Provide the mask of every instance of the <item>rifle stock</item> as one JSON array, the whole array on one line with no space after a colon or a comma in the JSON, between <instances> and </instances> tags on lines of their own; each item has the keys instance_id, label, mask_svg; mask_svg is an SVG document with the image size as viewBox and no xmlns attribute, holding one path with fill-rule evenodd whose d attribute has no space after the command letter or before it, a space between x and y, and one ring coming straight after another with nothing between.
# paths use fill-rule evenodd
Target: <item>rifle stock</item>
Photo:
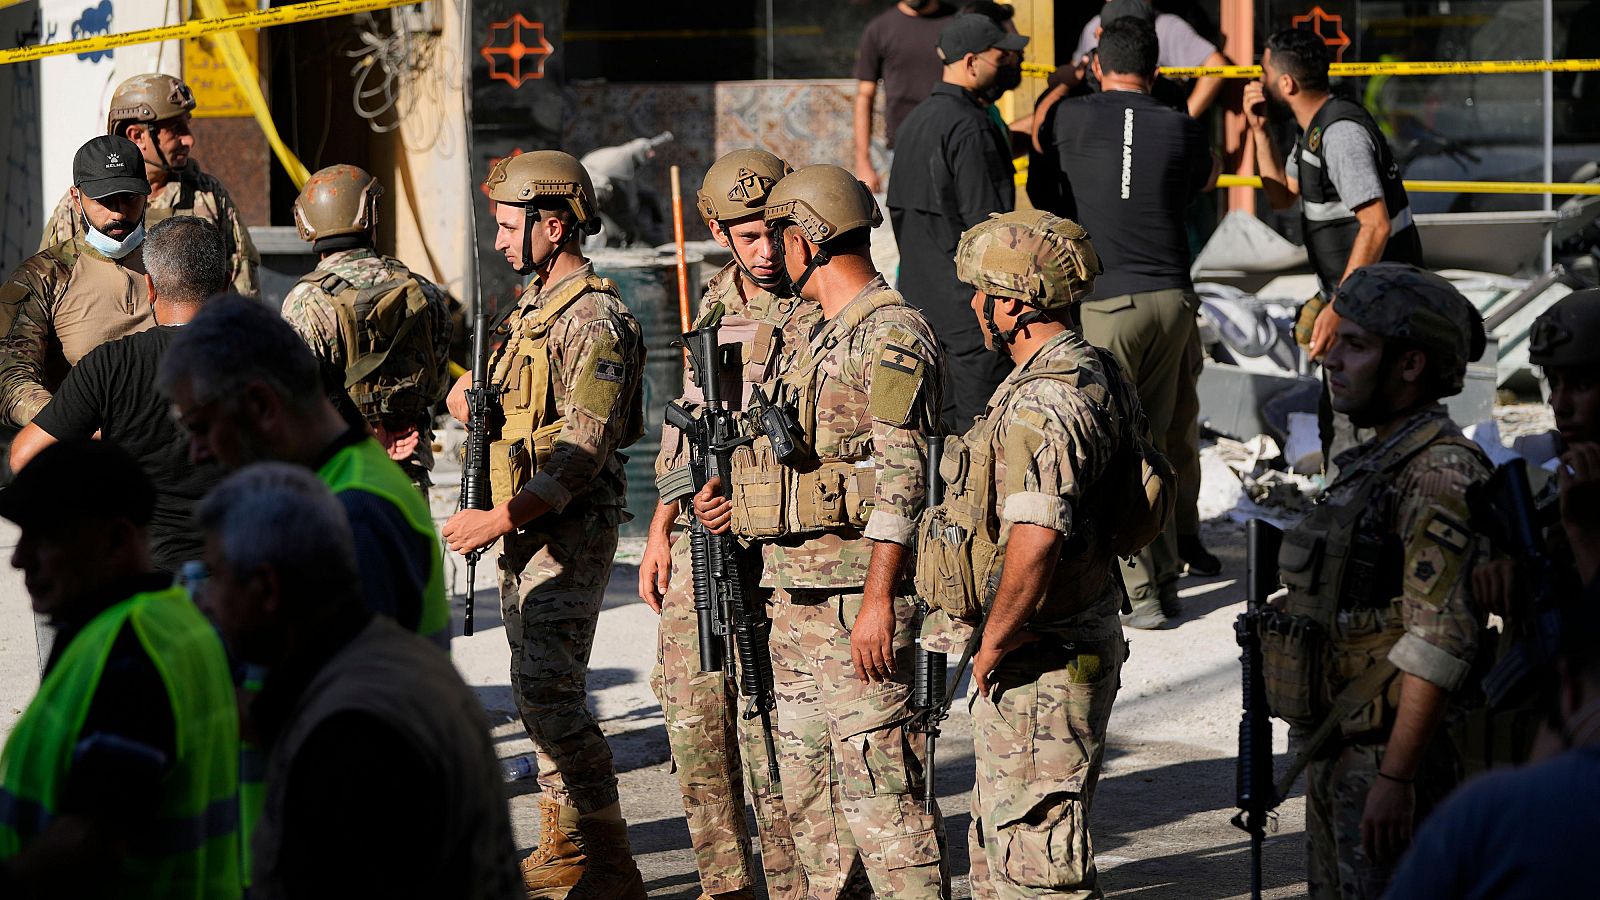
<instances>
[{"instance_id":1,"label":"rifle stock","mask_svg":"<svg viewBox=\"0 0 1600 900\"><path fill-rule=\"evenodd\" d=\"M460 509L486 510L492 508L488 471L489 421L491 406L498 393L487 384L489 315L481 307L474 319L471 384L466 393L469 413L463 455L462 477L459 505ZM465 554L467 566L467 586L463 612L463 634L470 637L474 632L475 567L482 554L481 548Z\"/></svg>"},{"instance_id":2,"label":"rifle stock","mask_svg":"<svg viewBox=\"0 0 1600 900\"><path fill-rule=\"evenodd\" d=\"M1252 897L1261 897L1261 849L1268 819L1281 800L1274 786L1271 714L1267 705L1259 624L1266 610L1266 599L1276 590L1279 582L1277 562L1283 531L1257 518L1247 523L1247 543L1246 610L1236 619L1236 637L1241 649L1243 708L1239 729L1236 781L1237 807L1241 810L1233 819L1233 824L1247 832L1251 839Z\"/></svg>"}]
</instances>

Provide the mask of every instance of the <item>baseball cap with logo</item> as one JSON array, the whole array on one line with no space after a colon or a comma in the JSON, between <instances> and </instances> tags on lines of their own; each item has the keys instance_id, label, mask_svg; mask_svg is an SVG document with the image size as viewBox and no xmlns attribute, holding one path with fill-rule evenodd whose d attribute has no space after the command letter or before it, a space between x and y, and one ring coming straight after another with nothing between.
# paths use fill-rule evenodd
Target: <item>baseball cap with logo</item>
<instances>
[{"instance_id":1,"label":"baseball cap with logo","mask_svg":"<svg viewBox=\"0 0 1600 900\"><path fill-rule=\"evenodd\" d=\"M150 194L150 188L145 172L145 164L139 148L127 138L113 135L103 135L91 139L79 148L74 158L73 169L73 183L85 196L97 200L114 194L125 193Z\"/></svg>"},{"instance_id":2,"label":"baseball cap with logo","mask_svg":"<svg viewBox=\"0 0 1600 900\"><path fill-rule=\"evenodd\" d=\"M968 54L978 54L995 47L1005 50L1020 51L1028 45L1029 38L1006 30L984 15L964 13L956 16L941 30L937 47L941 59L947 64L960 60Z\"/></svg>"}]
</instances>

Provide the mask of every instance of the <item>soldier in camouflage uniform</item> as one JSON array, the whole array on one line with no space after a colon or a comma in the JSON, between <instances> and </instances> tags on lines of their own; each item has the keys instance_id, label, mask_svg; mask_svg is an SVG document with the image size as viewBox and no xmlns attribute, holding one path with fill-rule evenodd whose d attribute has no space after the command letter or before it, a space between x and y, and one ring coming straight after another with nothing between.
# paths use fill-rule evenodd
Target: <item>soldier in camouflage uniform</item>
<instances>
[{"instance_id":1,"label":"soldier in camouflage uniform","mask_svg":"<svg viewBox=\"0 0 1600 900\"><path fill-rule=\"evenodd\" d=\"M804 458L782 466L766 436L735 451L728 494L715 478L695 497L696 514L710 529L765 539L764 585L775 589L771 638L784 801L812 898L837 898L861 869L878 897L937 898L944 892L942 821L919 802L923 737L908 727L914 602L903 587L916 516L923 503L925 437L938 418L942 357L925 318L891 290L870 263L870 230L883 220L866 187L840 167L819 165L800 169L779 182L767 199L765 220L780 230L784 263L798 295L819 302L825 321L805 345L788 348L779 364L779 402L793 410L806 447Z\"/></svg>"},{"instance_id":2,"label":"soldier in camouflage uniform","mask_svg":"<svg viewBox=\"0 0 1600 900\"><path fill-rule=\"evenodd\" d=\"M237 208L223 185L214 177L202 171L190 156L196 141L190 130L190 117L197 104L189 87L173 75L145 74L126 79L114 92L108 109L107 134L127 138L138 147L152 191L146 208L147 226L171 215L195 216L214 222L221 232L230 260L230 280L233 291L253 298L259 295L257 272L259 257ZM69 193L58 204L44 228L40 245L41 251L84 235L84 224Z\"/></svg>"},{"instance_id":3,"label":"soldier in camouflage uniform","mask_svg":"<svg viewBox=\"0 0 1600 900\"><path fill-rule=\"evenodd\" d=\"M282 315L306 341L322 365L329 391L347 391L379 441L424 493L431 482L433 409L447 388L452 323L448 298L436 285L375 249L377 202L383 188L373 176L355 166L337 165L320 170L310 178L295 201L294 216L301 237L321 255L318 267L300 280L284 299Z\"/></svg>"},{"instance_id":4,"label":"soldier in camouflage uniform","mask_svg":"<svg viewBox=\"0 0 1600 900\"><path fill-rule=\"evenodd\" d=\"M151 327L155 323L148 297L141 249L148 184L138 160L138 148L124 138L103 135L87 142L75 153L72 201L88 224L86 233L23 260L0 291L0 424L23 428L49 402L71 367L97 346Z\"/></svg>"},{"instance_id":5,"label":"soldier in camouflage uniform","mask_svg":"<svg viewBox=\"0 0 1600 900\"><path fill-rule=\"evenodd\" d=\"M688 539L671 537L693 485L688 473L688 447L674 427L667 425L656 467L663 500L655 512L640 569L640 597L661 615L657 663L651 679L663 711L703 890L707 898L752 898L754 882L750 872L750 845L744 818L744 791L738 776L741 759L755 809L768 895L783 900L805 897L805 876L798 863L779 784L771 783L758 721L738 715L737 684L720 672L701 672ZM741 347L746 385L766 383L782 347L803 345L822 314L815 302L790 295L779 250L761 214L771 187L791 171L786 163L766 151L745 149L724 156L710 167L698 196L699 209L714 238L733 253L735 258L712 278L701 301L697 323L722 310L720 338L725 345L748 333Z\"/></svg>"},{"instance_id":6,"label":"soldier in camouflage uniform","mask_svg":"<svg viewBox=\"0 0 1600 900\"><path fill-rule=\"evenodd\" d=\"M1377 436L1335 459L1340 473L1310 517L1285 535L1278 566L1288 593L1273 604L1277 626L1262 629L1267 695L1274 714L1291 722L1291 747L1309 760L1307 798L1308 886L1312 897L1379 897L1416 824L1459 780L1459 760L1443 725L1458 721L1474 691L1468 687L1483 621L1470 596L1470 569L1482 543L1470 524L1466 489L1488 477L1487 460L1450 419L1439 400L1461 391L1466 365L1485 349L1483 322L1469 302L1444 279L1406 264L1379 263L1356 270L1345 281L1333 306L1341 322L1326 358L1333 408Z\"/></svg>"},{"instance_id":7,"label":"soldier in camouflage uniform","mask_svg":"<svg viewBox=\"0 0 1600 900\"><path fill-rule=\"evenodd\" d=\"M625 510L622 450L642 434L641 382L644 348L638 324L620 300L613 282L596 277L578 242L599 225L590 178L575 158L559 151L536 151L501 160L486 181L498 225L496 246L520 275L534 274L505 325L507 341L491 360L491 381L500 393L489 466L494 509L458 511L442 528L451 550L464 553L505 538L499 560L501 605L512 656L511 681L523 722L535 746L541 799L541 843L521 864L530 897L643 899L646 892L630 851L610 748L586 704L587 664ZM451 413L465 423L470 375L463 375L447 398Z\"/></svg>"},{"instance_id":8,"label":"soldier in camouflage uniform","mask_svg":"<svg viewBox=\"0 0 1600 900\"><path fill-rule=\"evenodd\" d=\"M1118 572L1111 510L1127 505L1114 490L1139 445L1151 437L1133 385L1111 354L1090 346L1073 328L1077 303L1091 291L1100 266L1083 228L1043 211L1019 211L993 217L963 234L957 249L957 276L976 289L972 304L989 349L1007 354L1015 366L966 436L949 439L940 468L948 478L944 503L925 517L918 572L919 591L934 606L922 633L927 649L961 654L981 626L981 638L973 649L973 734L977 768L970 847L973 898L1099 897L1088 820L1126 647L1118 614L1126 594ZM969 553L975 564L970 592L942 589L939 568L954 553ZM972 551L951 540L941 521L961 521ZM1015 728L1018 721L1031 723L1024 735Z\"/></svg>"}]
</instances>

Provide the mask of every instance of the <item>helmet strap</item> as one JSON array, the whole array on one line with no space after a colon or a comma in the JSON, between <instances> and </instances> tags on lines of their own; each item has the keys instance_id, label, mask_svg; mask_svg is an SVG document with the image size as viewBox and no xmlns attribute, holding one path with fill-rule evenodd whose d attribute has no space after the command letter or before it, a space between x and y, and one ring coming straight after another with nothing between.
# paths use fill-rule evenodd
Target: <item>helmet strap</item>
<instances>
[{"instance_id":1,"label":"helmet strap","mask_svg":"<svg viewBox=\"0 0 1600 900\"><path fill-rule=\"evenodd\" d=\"M554 245L544 258L537 261L532 260L531 236L535 227L541 220L538 209L530 204L524 206L524 237L522 247L522 265L514 270L518 275L526 276L535 272L541 282L546 279L550 267L566 245L577 236L577 227L565 228L565 233L561 242Z\"/></svg>"},{"instance_id":2,"label":"helmet strap","mask_svg":"<svg viewBox=\"0 0 1600 900\"><path fill-rule=\"evenodd\" d=\"M799 296L804 285L809 279L815 270L828 263L832 258L831 254L824 248L818 247L801 276L793 282L794 295Z\"/></svg>"},{"instance_id":3,"label":"helmet strap","mask_svg":"<svg viewBox=\"0 0 1600 900\"><path fill-rule=\"evenodd\" d=\"M148 139L157 156L157 160L153 161L146 158L145 162L170 174L180 171L179 169L171 165L159 142L153 122L140 123L144 128Z\"/></svg>"},{"instance_id":4,"label":"helmet strap","mask_svg":"<svg viewBox=\"0 0 1600 900\"><path fill-rule=\"evenodd\" d=\"M1017 334L1034 323L1045 319L1044 313L1034 308L1018 317L1012 329L1002 331L997 325L994 315L996 297L985 292L984 313L984 322L991 335L995 351L1004 354L1015 341Z\"/></svg>"},{"instance_id":5,"label":"helmet strap","mask_svg":"<svg viewBox=\"0 0 1600 900\"><path fill-rule=\"evenodd\" d=\"M797 287L788 281L787 275L781 264L781 241L774 240L774 244L778 249L780 261L779 272L775 277L768 279L758 278L743 260L731 233L726 224L721 220L713 220L727 237L729 250L738 269L752 283L764 290L777 296L790 296L798 293Z\"/></svg>"}]
</instances>

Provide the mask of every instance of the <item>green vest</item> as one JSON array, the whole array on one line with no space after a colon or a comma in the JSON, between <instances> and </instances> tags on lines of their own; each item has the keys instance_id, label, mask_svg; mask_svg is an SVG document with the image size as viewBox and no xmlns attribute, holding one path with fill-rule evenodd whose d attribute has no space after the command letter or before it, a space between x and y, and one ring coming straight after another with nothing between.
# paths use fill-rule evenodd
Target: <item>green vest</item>
<instances>
[{"instance_id":1,"label":"green vest","mask_svg":"<svg viewBox=\"0 0 1600 900\"><path fill-rule=\"evenodd\" d=\"M417 633L447 650L449 642L449 611L444 584L442 557L428 504L400 466L391 459L376 440L368 438L358 443L341 449L317 472L318 477L336 494L349 490L363 490L386 500L399 509L409 525L429 542L432 549L428 581L425 587Z\"/></svg>"},{"instance_id":2,"label":"green vest","mask_svg":"<svg viewBox=\"0 0 1600 900\"><path fill-rule=\"evenodd\" d=\"M49 825L70 775L75 749L113 644L126 622L161 675L176 727L176 755L166 776L152 827L129 842L118 883L107 890L121 897L201 898L238 897L241 892L237 795L238 722L233 685L222 644L180 586L133 596L97 615L68 645L7 741L0 763L0 859L16 856Z\"/></svg>"}]
</instances>

